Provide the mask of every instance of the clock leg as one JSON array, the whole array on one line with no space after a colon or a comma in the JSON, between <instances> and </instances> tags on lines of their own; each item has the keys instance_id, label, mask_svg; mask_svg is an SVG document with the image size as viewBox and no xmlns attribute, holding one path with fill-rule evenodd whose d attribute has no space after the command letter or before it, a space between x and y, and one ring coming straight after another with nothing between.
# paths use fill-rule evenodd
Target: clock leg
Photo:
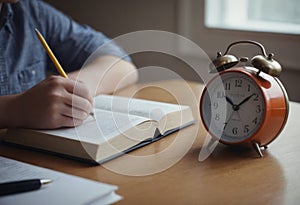
<instances>
[{"instance_id":1,"label":"clock leg","mask_svg":"<svg viewBox=\"0 0 300 205\"><path fill-rule=\"evenodd\" d=\"M263 158L263 155L260 147L258 143L257 142L253 142L252 144L254 148L261 158L262 156Z\"/></svg>"}]
</instances>

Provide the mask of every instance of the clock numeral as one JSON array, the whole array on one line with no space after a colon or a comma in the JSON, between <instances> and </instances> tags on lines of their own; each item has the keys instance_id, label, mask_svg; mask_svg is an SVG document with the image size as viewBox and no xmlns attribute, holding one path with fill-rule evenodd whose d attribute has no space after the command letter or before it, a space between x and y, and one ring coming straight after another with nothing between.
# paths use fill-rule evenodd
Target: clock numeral
<instances>
[{"instance_id":1,"label":"clock numeral","mask_svg":"<svg viewBox=\"0 0 300 205\"><path fill-rule=\"evenodd\" d=\"M218 107L218 102L214 102L213 105L214 109L217 109Z\"/></svg>"},{"instance_id":2,"label":"clock numeral","mask_svg":"<svg viewBox=\"0 0 300 205\"><path fill-rule=\"evenodd\" d=\"M249 125L245 125L244 128L244 133L248 133L250 130L249 129Z\"/></svg>"},{"instance_id":3,"label":"clock numeral","mask_svg":"<svg viewBox=\"0 0 300 205\"><path fill-rule=\"evenodd\" d=\"M256 93L253 94L254 98L253 101L258 101L259 99L258 98L258 94Z\"/></svg>"},{"instance_id":4,"label":"clock numeral","mask_svg":"<svg viewBox=\"0 0 300 205\"><path fill-rule=\"evenodd\" d=\"M235 87L242 87L242 83L243 83L242 79L238 79L236 80L235 81Z\"/></svg>"},{"instance_id":5,"label":"clock numeral","mask_svg":"<svg viewBox=\"0 0 300 205\"><path fill-rule=\"evenodd\" d=\"M225 97L225 93L222 91L218 91L217 94L217 98L224 98Z\"/></svg>"},{"instance_id":6,"label":"clock numeral","mask_svg":"<svg viewBox=\"0 0 300 205\"><path fill-rule=\"evenodd\" d=\"M251 121L253 122L251 123L254 123L256 125L258 120L257 117Z\"/></svg>"},{"instance_id":7,"label":"clock numeral","mask_svg":"<svg viewBox=\"0 0 300 205\"><path fill-rule=\"evenodd\" d=\"M250 84L248 84L247 89L248 93L249 92L251 91L251 87Z\"/></svg>"},{"instance_id":8,"label":"clock numeral","mask_svg":"<svg viewBox=\"0 0 300 205\"><path fill-rule=\"evenodd\" d=\"M220 120L220 114L218 112L215 116L215 120L218 121Z\"/></svg>"},{"instance_id":9,"label":"clock numeral","mask_svg":"<svg viewBox=\"0 0 300 205\"><path fill-rule=\"evenodd\" d=\"M235 127L232 129L232 133L235 135L237 135L238 131L238 129L239 128Z\"/></svg>"},{"instance_id":10,"label":"clock numeral","mask_svg":"<svg viewBox=\"0 0 300 205\"><path fill-rule=\"evenodd\" d=\"M256 110L257 113L260 113L261 111L261 106L259 105L257 105Z\"/></svg>"},{"instance_id":11,"label":"clock numeral","mask_svg":"<svg viewBox=\"0 0 300 205\"><path fill-rule=\"evenodd\" d=\"M225 90L230 90L231 89L231 85L228 81L226 84L225 82Z\"/></svg>"}]
</instances>

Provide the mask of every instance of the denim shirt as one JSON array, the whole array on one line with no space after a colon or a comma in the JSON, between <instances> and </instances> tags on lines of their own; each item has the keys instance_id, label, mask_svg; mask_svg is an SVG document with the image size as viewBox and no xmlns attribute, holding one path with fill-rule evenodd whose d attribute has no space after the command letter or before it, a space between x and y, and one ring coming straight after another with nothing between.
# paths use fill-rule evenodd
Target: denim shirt
<instances>
[{"instance_id":1,"label":"denim shirt","mask_svg":"<svg viewBox=\"0 0 300 205\"><path fill-rule=\"evenodd\" d=\"M0 18L0 95L8 95L22 92L30 88L44 79L47 72L55 71L55 68L38 39L33 28L38 28L45 38L64 69L68 72L81 68L86 59L100 46L111 40L103 34L94 30L87 26L76 23L69 17L63 14L47 4L41 1L35 0L21 0L16 4L3 3ZM105 52L101 52L101 55L114 55L122 58L126 55L123 50L114 44L109 44ZM129 56L124 59L130 60Z\"/></svg>"}]
</instances>

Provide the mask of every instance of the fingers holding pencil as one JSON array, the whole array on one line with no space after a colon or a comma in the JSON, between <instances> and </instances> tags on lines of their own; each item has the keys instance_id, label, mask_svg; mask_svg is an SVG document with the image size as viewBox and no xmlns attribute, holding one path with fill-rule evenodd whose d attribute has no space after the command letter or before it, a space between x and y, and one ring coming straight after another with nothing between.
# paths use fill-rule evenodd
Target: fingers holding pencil
<instances>
[{"instance_id":1,"label":"fingers holding pencil","mask_svg":"<svg viewBox=\"0 0 300 205\"><path fill-rule=\"evenodd\" d=\"M68 101L67 104L72 107L74 106L74 109L76 109L76 114L75 119L78 115L80 120L85 118L85 116L83 112L89 111L88 114L90 114L95 120L92 110L89 106L93 104L93 101L91 96L87 88L80 82L75 82L74 80L75 84L71 86L66 86L66 90L71 94L74 96L72 102ZM62 77L68 79L68 77L64 70L57 59L44 38L40 32L35 27L35 31L42 45L46 51L51 60ZM74 117L72 113L68 112L67 111L66 116L70 117ZM67 95L65 99L68 99ZM87 106L83 106L83 105L87 105Z\"/></svg>"},{"instance_id":2,"label":"fingers holding pencil","mask_svg":"<svg viewBox=\"0 0 300 205\"><path fill-rule=\"evenodd\" d=\"M38 129L53 129L63 127L72 127L80 125L89 115L93 107L91 101L92 97L85 92L85 84L74 81L70 79L66 79L60 76L53 75L47 77L47 78L28 90L15 96L14 101L10 104L15 108L12 113L13 119L18 119L15 123L15 127L24 127ZM76 89L81 91L73 92L76 87L81 87L84 89Z\"/></svg>"}]
</instances>

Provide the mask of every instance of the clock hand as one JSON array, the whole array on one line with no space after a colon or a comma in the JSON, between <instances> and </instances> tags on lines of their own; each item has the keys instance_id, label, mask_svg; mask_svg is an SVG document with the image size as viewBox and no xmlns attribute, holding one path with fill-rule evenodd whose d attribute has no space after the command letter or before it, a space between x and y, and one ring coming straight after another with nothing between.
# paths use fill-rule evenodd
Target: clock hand
<instances>
[{"instance_id":1,"label":"clock hand","mask_svg":"<svg viewBox=\"0 0 300 205\"><path fill-rule=\"evenodd\" d=\"M223 131L224 130L225 130L227 126L227 125L231 119L235 111L231 111L231 113L224 123ZM227 116L228 116L228 115L227 114Z\"/></svg>"},{"instance_id":2,"label":"clock hand","mask_svg":"<svg viewBox=\"0 0 300 205\"><path fill-rule=\"evenodd\" d=\"M243 121L240 115L239 111L236 111L236 112L238 119L236 120L243 122Z\"/></svg>"},{"instance_id":3,"label":"clock hand","mask_svg":"<svg viewBox=\"0 0 300 205\"><path fill-rule=\"evenodd\" d=\"M234 106L234 103L233 102L229 97L225 96L226 97L226 101L231 105Z\"/></svg>"},{"instance_id":4,"label":"clock hand","mask_svg":"<svg viewBox=\"0 0 300 205\"><path fill-rule=\"evenodd\" d=\"M225 122L224 123L223 131L225 131L226 128L228 124L231 119L231 117Z\"/></svg>"},{"instance_id":5,"label":"clock hand","mask_svg":"<svg viewBox=\"0 0 300 205\"><path fill-rule=\"evenodd\" d=\"M239 109L239 105L235 105L232 100L228 97L226 95L226 100L231 106L232 104L232 108L234 111L238 111Z\"/></svg>"},{"instance_id":6,"label":"clock hand","mask_svg":"<svg viewBox=\"0 0 300 205\"><path fill-rule=\"evenodd\" d=\"M251 95L247 97L237 105L238 107L245 103L246 102L254 95L256 95L254 93L252 94Z\"/></svg>"}]
</instances>

